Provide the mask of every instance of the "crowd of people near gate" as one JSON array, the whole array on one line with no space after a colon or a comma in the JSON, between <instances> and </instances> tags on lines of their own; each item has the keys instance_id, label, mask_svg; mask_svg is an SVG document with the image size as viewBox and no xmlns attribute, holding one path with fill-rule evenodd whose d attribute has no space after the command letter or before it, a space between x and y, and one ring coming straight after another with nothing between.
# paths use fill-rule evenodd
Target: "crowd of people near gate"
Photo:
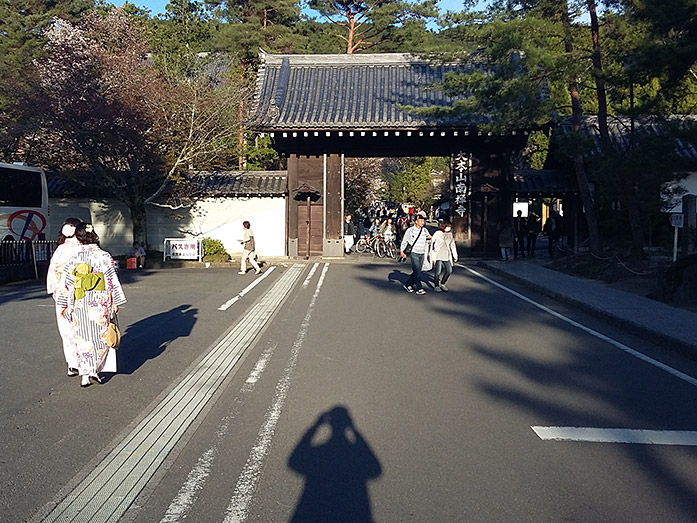
<instances>
[{"instance_id":1,"label":"crowd of people near gate","mask_svg":"<svg viewBox=\"0 0 697 523\"><path fill-rule=\"evenodd\" d=\"M431 207L429 215L417 207L406 210L399 205L395 212L383 205L367 209L355 222L352 214L346 214L343 228L345 254L352 254L355 241L359 237L380 237L398 244L400 259L410 261L412 273L402 287L408 292L422 295L426 293L421 281L422 273L434 269L434 290L438 292L449 291L446 283L458 258L457 250L450 221L436 211L435 216L438 222L438 230L431 235L425 226L427 218L434 219L434 211ZM547 239L548 254L551 258L560 241L564 225L562 215L550 207L548 218L542 224L542 218L533 211L526 216L518 209L513 219L503 219L498 227L498 242L502 261L507 262L512 259L535 256L538 236L543 232Z\"/></svg>"},{"instance_id":2,"label":"crowd of people near gate","mask_svg":"<svg viewBox=\"0 0 697 523\"><path fill-rule=\"evenodd\" d=\"M501 261L507 262L513 259L531 257L535 257L537 240L542 231L547 239L547 246L548 254L551 258L561 239L564 227L563 216L554 209L550 209L548 218L542 223L542 218L534 212L530 212L527 217L522 215L522 211L518 210L512 220L503 220L498 227L498 243L501 255Z\"/></svg>"},{"instance_id":3,"label":"crowd of people near gate","mask_svg":"<svg viewBox=\"0 0 697 523\"><path fill-rule=\"evenodd\" d=\"M431 220L442 220L448 216L438 208L431 206L428 213L418 206L392 204L388 202L375 202L355 215L346 214L343 233L345 241L345 253L349 255L355 253L354 246L357 239L363 237L372 238L380 236L387 241L401 242L406 230L414 225L418 215L422 214Z\"/></svg>"}]
</instances>

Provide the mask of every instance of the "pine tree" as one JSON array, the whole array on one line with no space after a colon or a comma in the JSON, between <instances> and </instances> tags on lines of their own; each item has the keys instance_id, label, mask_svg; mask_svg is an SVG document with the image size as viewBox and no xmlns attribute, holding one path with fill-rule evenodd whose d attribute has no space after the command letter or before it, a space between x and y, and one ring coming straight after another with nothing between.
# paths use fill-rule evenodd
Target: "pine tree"
<instances>
[{"instance_id":1,"label":"pine tree","mask_svg":"<svg viewBox=\"0 0 697 523\"><path fill-rule=\"evenodd\" d=\"M346 54L351 54L370 49L395 39L395 33L406 28L411 29L419 28L421 35L425 30L425 22L436 17L435 0L425 0L421 2L409 2L398 0L311 0L308 5L331 23L343 29L338 35L345 43Z\"/></svg>"}]
</instances>

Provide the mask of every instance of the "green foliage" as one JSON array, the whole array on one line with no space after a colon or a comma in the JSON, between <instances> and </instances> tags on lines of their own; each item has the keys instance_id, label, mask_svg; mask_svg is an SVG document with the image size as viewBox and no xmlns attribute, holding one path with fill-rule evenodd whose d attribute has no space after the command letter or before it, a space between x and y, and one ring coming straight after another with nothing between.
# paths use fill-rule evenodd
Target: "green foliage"
<instances>
[{"instance_id":1,"label":"green foliage","mask_svg":"<svg viewBox=\"0 0 697 523\"><path fill-rule=\"evenodd\" d=\"M153 21L150 40L155 64L168 76L179 79L197 76L206 66L206 60L203 60L200 54L210 50L208 45L211 35L211 27L209 23L209 17L203 2L187 0L171 0L166 6L166 13L163 19Z\"/></svg>"},{"instance_id":2,"label":"green foliage","mask_svg":"<svg viewBox=\"0 0 697 523\"><path fill-rule=\"evenodd\" d=\"M544 169L550 144L550 135L544 132L534 132L529 135L527 144L523 152L528 164L531 169Z\"/></svg>"},{"instance_id":3,"label":"green foliage","mask_svg":"<svg viewBox=\"0 0 697 523\"><path fill-rule=\"evenodd\" d=\"M203 261L210 262L224 262L229 261L230 257L225 249L223 244L220 240L206 237L202 240L204 252Z\"/></svg>"},{"instance_id":4,"label":"green foliage","mask_svg":"<svg viewBox=\"0 0 697 523\"><path fill-rule=\"evenodd\" d=\"M280 158L278 152L273 148L271 139L268 135L252 137L251 133L245 133L247 147L245 151L245 155L247 163L247 169L252 170L278 170Z\"/></svg>"},{"instance_id":5,"label":"green foliage","mask_svg":"<svg viewBox=\"0 0 697 523\"><path fill-rule=\"evenodd\" d=\"M387 195L391 200L398 202L419 204L423 207L429 206L435 193L432 181L432 172L444 161L435 158L428 157L424 158L403 158L396 161L390 170L386 172L384 176L388 186Z\"/></svg>"}]
</instances>

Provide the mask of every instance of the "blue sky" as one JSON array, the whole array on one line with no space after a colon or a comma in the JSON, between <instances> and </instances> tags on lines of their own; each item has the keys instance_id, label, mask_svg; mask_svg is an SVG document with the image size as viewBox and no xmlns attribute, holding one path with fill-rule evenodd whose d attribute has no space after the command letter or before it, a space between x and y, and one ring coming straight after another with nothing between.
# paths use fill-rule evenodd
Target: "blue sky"
<instances>
[{"instance_id":1,"label":"blue sky","mask_svg":"<svg viewBox=\"0 0 697 523\"><path fill-rule=\"evenodd\" d=\"M150 10L151 15L156 15L164 12L168 0L131 0L131 2L138 6L143 7ZM457 11L462 10L463 0L439 0L438 5L441 10ZM117 5L123 5L123 1L114 0L113 3ZM485 3L485 1L483 0L479 3Z\"/></svg>"}]
</instances>

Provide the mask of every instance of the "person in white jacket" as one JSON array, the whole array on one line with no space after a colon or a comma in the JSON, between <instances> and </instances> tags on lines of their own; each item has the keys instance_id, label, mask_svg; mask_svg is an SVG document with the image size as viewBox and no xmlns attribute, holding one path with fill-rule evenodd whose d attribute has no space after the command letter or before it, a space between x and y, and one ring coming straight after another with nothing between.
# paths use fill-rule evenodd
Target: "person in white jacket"
<instances>
[{"instance_id":1,"label":"person in white jacket","mask_svg":"<svg viewBox=\"0 0 697 523\"><path fill-rule=\"evenodd\" d=\"M62 316L62 308L56 304L61 290L61 281L65 265L80 251L82 246L75 236L76 226L83 221L77 218L67 218L62 226L58 238L58 245L51 258L46 278L47 293L52 296L56 305L55 309L59 333L62 339L64 355L68 368L67 372L68 376L78 376L78 366L74 328L71 322Z\"/></svg>"},{"instance_id":2,"label":"person in white jacket","mask_svg":"<svg viewBox=\"0 0 697 523\"><path fill-rule=\"evenodd\" d=\"M434 233L431 244L432 259L435 263L435 292L449 291L446 283L452 273L453 264L458 261L457 249L452 232L452 226L449 221L445 220L439 224L439 230Z\"/></svg>"}]
</instances>

